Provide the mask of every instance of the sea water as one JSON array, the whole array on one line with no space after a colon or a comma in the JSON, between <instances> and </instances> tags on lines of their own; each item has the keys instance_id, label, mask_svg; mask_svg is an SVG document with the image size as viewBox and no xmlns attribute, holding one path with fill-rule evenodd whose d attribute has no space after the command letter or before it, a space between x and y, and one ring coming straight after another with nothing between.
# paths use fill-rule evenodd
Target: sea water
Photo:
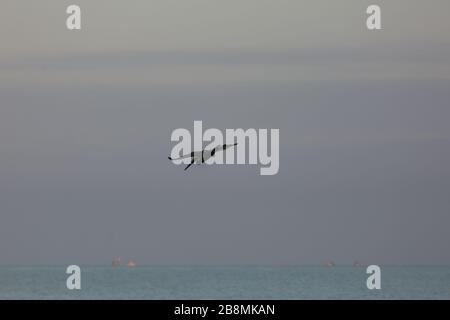
<instances>
[{"instance_id":1,"label":"sea water","mask_svg":"<svg viewBox=\"0 0 450 320\"><path fill-rule=\"evenodd\" d=\"M259 267L255 266L237 267L204 267L180 266L136 267L132 268L120 267L81 266L81 290L68 290L66 286L66 266L52 267L0 267L0 299L450 299L450 267L393 267L381 266L381 290L369 290L366 284L367 276L365 267Z\"/></svg>"}]
</instances>

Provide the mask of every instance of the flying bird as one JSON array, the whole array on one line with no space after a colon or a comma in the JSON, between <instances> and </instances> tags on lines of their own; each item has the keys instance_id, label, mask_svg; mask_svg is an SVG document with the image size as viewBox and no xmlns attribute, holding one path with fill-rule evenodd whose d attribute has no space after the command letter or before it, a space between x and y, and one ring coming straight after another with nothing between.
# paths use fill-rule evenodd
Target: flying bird
<instances>
[{"instance_id":1,"label":"flying bird","mask_svg":"<svg viewBox=\"0 0 450 320\"><path fill-rule=\"evenodd\" d=\"M235 144L224 144L220 146L218 146L210 150L203 149L202 151L191 152L191 153L175 159L169 156L168 159L172 161L175 160L179 160L189 158L191 158L191 162L186 166L184 170L187 170L191 165L196 164L201 164L208 160L209 159L215 156L216 153L237 145L237 143L233 143Z\"/></svg>"}]
</instances>

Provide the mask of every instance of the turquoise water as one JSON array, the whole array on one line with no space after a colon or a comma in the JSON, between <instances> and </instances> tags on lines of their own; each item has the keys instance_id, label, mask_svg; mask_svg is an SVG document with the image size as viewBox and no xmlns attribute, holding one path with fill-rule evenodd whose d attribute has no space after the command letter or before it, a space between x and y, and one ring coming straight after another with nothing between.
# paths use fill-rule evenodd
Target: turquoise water
<instances>
[{"instance_id":1,"label":"turquoise water","mask_svg":"<svg viewBox=\"0 0 450 320\"><path fill-rule=\"evenodd\" d=\"M67 290L65 267L0 267L0 299L450 299L450 267L381 267L381 290L368 290L366 286L367 275L364 267L177 267L138 267L134 268L90 267L81 266L81 290Z\"/></svg>"}]
</instances>

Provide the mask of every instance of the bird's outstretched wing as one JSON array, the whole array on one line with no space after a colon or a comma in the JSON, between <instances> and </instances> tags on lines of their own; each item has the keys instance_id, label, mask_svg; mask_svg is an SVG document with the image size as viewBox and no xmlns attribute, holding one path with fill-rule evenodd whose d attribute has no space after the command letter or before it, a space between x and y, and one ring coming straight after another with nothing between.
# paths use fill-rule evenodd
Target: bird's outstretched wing
<instances>
[{"instance_id":1,"label":"bird's outstretched wing","mask_svg":"<svg viewBox=\"0 0 450 320\"><path fill-rule=\"evenodd\" d=\"M232 144L226 144L220 145L214 148L214 153L225 150L228 148L232 147L237 145L239 143L236 143Z\"/></svg>"}]
</instances>

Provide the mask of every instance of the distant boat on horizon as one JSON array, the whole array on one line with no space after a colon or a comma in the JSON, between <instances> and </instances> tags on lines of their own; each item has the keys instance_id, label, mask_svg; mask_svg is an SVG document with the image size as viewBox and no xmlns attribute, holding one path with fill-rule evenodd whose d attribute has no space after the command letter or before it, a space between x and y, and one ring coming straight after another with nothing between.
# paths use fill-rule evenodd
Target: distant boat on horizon
<instances>
[{"instance_id":1,"label":"distant boat on horizon","mask_svg":"<svg viewBox=\"0 0 450 320\"><path fill-rule=\"evenodd\" d=\"M327 267L335 267L335 263L334 262L330 260L331 261L326 262L325 265Z\"/></svg>"},{"instance_id":2,"label":"distant boat on horizon","mask_svg":"<svg viewBox=\"0 0 450 320\"><path fill-rule=\"evenodd\" d=\"M121 257L117 257L115 258L114 258L112 262L112 266L115 267L121 266Z\"/></svg>"},{"instance_id":3,"label":"distant boat on horizon","mask_svg":"<svg viewBox=\"0 0 450 320\"><path fill-rule=\"evenodd\" d=\"M127 267L136 267L136 263L132 260L131 260L127 263Z\"/></svg>"}]
</instances>

